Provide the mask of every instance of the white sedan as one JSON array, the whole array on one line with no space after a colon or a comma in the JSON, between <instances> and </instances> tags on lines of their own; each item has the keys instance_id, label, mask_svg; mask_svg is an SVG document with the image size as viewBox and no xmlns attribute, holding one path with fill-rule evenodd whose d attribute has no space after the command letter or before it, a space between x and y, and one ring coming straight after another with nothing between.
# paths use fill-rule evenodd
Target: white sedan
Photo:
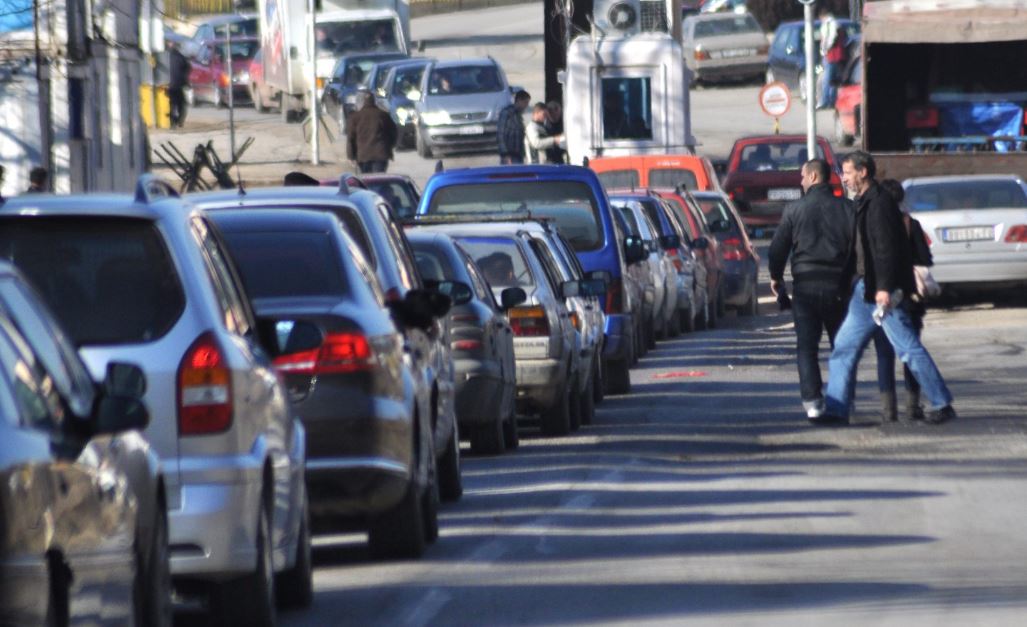
<instances>
[{"instance_id":1,"label":"white sedan","mask_svg":"<svg viewBox=\"0 0 1027 627\"><path fill-rule=\"evenodd\" d=\"M949 291L997 291L1027 284L1027 185L1016 175L974 175L907 179L903 184L906 191L906 202L914 218L919 220L928 239L935 264L931 272L937 282Z\"/></svg>"}]
</instances>

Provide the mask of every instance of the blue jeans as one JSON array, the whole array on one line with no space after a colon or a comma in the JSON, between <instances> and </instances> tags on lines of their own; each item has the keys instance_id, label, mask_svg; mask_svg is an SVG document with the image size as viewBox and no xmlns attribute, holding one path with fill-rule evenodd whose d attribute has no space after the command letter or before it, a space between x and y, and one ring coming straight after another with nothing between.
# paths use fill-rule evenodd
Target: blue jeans
<instances>
[{"instance_id":1,"label":"blue jeans","mask_svg":"<svg viewBox=\"0 0 1027 627\"><path fill-rule=\"evenodd\" d=\"M826 393L827 414L848 418L854 393L857 366L864 350L878 328L871 317L876 305L864 301L864 282L861 278L854 286L846 317L835 339L834 349L829 362L829 375ZM908 366L919 383L932 411L951 405L952 397L941 375L929 354L920 341L909 315L902 307L896 307L885 316L881 328L900 359ZM894 382L894 372L891 376Z\"/></svg>"},{"instance_id":2,"label":"blue jeans","mask_svg":"<svg viewBox=\"0 0 1027 627\"><path fill-rule=\"evenodd\" d=\"M820 99L817 104L822 107L834 107L836 99L836 88L834 84L841 71L841 64L835 63L825 63L822 78Z\"/></svg>"}]
</instances>

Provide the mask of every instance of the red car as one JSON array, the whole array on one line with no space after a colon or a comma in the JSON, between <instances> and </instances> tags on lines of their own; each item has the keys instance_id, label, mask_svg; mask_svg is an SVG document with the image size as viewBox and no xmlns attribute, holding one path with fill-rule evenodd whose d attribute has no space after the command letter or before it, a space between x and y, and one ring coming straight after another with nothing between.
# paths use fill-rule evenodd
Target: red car
<instances>
[{"instance_id":1,"label":"red car","mask_svg":"<svg viewBox=\"0 0 1027 627\"><path fill-rule=\"evenodd\" d=\"M232 85L233 105L251 103L249 67L252 60L259 48L259 41L254 38L233 38L231 45L231 78L229 77L228 66L224 59L227 47L226 40L218 40L206 43L192 60L189 78L190 87L189 96L189 103L194 104L201 101L208 102L220 107L228 105L228 93L230 81Z\"/></svg>"},{"instance_id":2,"label":"red car","mask_svg":"<svg viewBox=\"0 0 1027 627\"><path fill-rule=\"evenodd\" d=\"M805 135L768 135L742 138L736 141L729 157L726 174L722 186L739 210L747 229L756 237L770 236L779 223L785 205L801 197L801 167L809 158ZM830 182L837 197L843 195L836 158L827 140L821 137L817 137L817 156L826 160L832 172Z\"/></svg>"},{"instance_id":3,"label":"red car","mask_svg":"<svg viewBox=\"0 0 1027 627\"><path fill-rule=\"evenodd\" d=\"M844 146L851 146L857 137L861 136L862 74L862 60L860 56L854 56L845 69L837 92L835 108L835 137L838 144Z\"/></svg>"}]
</instances>

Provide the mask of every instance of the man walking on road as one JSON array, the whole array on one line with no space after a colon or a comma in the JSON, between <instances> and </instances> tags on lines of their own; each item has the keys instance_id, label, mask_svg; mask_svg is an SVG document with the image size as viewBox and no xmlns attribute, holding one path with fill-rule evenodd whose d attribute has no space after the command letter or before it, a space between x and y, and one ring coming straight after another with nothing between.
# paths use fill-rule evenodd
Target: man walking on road
<instances>
[{"instance_id":1,"label":"man walking on road","mask_svg":"<svg viewBox=\"0 0 1027 627\"><path fill-rule=\"evenodd\" d=\"M772 291L776 296L784 287L784 269L790 258L793 284L792 308L797 339L797 357L802 403L809 419L818 419L826 412L817 350L825 330L833 348L835 336L845 315L845 293L842 287L843 275L850 249L854 223L853 204L846 199L835 197L830 186L830 168L822 158L805 162L801 170L804 197L787 206L769 249L769 265Z\"/></svg>"},{"instance_id":2,"label":"man walking on road","mask_svg":"<svg viewBox=\"0 0 1027 627\"><path fill-rule=\"evenodd\" d=\"M172 128L182 128L186 116L186 104L184 90L189 84L190 62L180 51L177 44L171 41L167 42L169 65L169 76L168 93L170 109L170 123Z\"/></svg>"},{"instance_id":3,"label":"man walking on road","mask_svg":"<svg viewBox=\"0 0 1027 627\"><path fill-rule=\"evenodd\" d=\"M347 122L347 155L350 160L356 162L361 173L386 172L389 161L393 158L393 149L399 136L397 126L388 113L377 107L372 93L368 91L360 91L362 107L350 116Z\"/></svg>"},{"instance_id":4,"label":"man walking on road","mask_svg":"<svg viewBox=\"0 0 1027 627\"><path fill-rule=\"evenodd\" d=\"M523 113L530 104L530 93L520 89L515 95L514 102L500 111L497 122L497 139L500 164L523 164L525 160L525 127L523 119Z\"/></svg>"},{"instance_id":5,"label":"man walking on road","mask_svg":"<svg viewBox=\"0 0 1027 627\"><path fill-rule=\"evenodd\" d=\"M904 364L908 365L932 408L924 421L929 424L939 424L955 418L951 394L931 357L920 341L903 300L916 291L910 243L900 211L894 200L874 179L876 168L873 158L865 152L856 151L843 158L843 182L856 196L856 224L853 247L846 269L847 276L852 276L852 290L846 317L837 335L829 364L829 377L826 394L827 413L815 421L827 424L847 422L853 397L858 363L865 348L879 326Z\"/></svg>"}]
</instances>

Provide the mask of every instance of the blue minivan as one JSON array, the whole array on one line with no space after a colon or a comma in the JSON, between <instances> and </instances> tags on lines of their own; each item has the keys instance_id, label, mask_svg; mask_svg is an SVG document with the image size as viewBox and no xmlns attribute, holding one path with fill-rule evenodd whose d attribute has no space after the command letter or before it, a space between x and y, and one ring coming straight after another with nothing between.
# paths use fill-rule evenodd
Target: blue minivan
<instances>
[{"instance_id":1,"label":"blue minivan","mask_svg":"<svg viewBox=\"0 0 1027 627\"><path fill-rule=\"evenodd\" d=\"M552 222L574 250L583 268L590 278L601 278L607 281L606 298L601 300L606 317L603 352L604 380L609 393L627 393L630 389L629 369L634 357L634 304L625 298L624 279L626 265L645 257L646 253L641 241L628 235L614 220L607 196L596 174L589 168L561 165L482 167L439 172L428 181L418 209L418 215L477 214L489 217L503 215L544 219Z\"/></svg>"}]
</instances>

